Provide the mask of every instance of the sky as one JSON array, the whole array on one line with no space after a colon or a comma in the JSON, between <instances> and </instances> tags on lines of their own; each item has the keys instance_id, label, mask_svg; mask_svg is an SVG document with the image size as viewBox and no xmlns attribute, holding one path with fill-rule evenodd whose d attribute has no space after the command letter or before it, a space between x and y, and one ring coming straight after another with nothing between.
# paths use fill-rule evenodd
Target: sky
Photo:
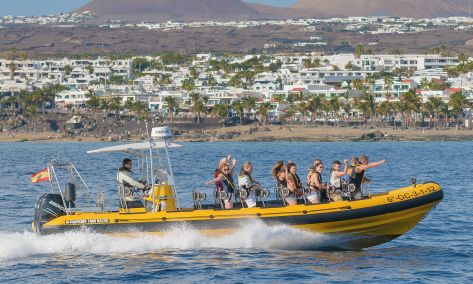
<instances>
[{"instance_id":1,"label":"sky","mask_svg":"<svg viewBox=\"0 0 473 284\"><path fill-rule=\"evenodd\" d=\"M91 0L0 0L0 17L8 15L20 16L42 15L55 14L63 12L69 12L82 6ZM277 6L289 6L298 1L296 0L243 0L247 2L269 4Z\"/></svg>"}]
</instances>

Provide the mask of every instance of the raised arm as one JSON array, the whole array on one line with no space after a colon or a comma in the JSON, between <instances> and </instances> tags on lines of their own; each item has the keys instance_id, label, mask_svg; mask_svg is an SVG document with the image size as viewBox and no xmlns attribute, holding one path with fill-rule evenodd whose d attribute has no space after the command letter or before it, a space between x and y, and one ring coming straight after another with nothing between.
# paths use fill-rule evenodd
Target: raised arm
<instances>
[{"instance_id":1,"label":"raised arm","mask_svg":"<svg viewBox=\"0 0 473 284\"><path fill-rule=\"evenodd\" d=\"M355 170L357 171L355 172L361 172L361 171L376 167L386 162L384 161L386 160L381 160L381 161L369 163L370 164L366 165L357 166Z\"/></svg>"},{"instance_id":2,"label":"raised arm","mask_svg":"<svg viewBox=\"0 0 473 284\"><path fill-rule=\"evenodd\" d=\"M234 159L232 161L232 165L229 172L230 176L233 176L234 174L234 172L236 167L237 161L238 160Z\"/></svg>"},{"instance_id":3,"label":"raised arm","mask_svg":"<svg viewBox=\"0 0 473 284\"><path fill-rule=\"evenodd\" d=\"M348 171L348 160L344 160L344 167L343 171L338 171L335 173L337 177L342 177L346 175L347 175Z\"/></svg>"}]
</instances>

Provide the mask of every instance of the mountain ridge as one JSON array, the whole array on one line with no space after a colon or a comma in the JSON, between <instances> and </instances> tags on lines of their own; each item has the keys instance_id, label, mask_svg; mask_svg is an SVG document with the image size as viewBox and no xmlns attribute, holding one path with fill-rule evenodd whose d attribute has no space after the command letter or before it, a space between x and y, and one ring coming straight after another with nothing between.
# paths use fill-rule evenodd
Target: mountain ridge
<instances>
[{"instance_id":1,"label":"mountain ridge","mask_svg":"<svg viewBox=\"0 0 473 284\"><path fill-rule=\"evenodd\" d=\"M344 17L353 16L393 16L402 17L425 18L449 16L464 16L469 14L470 7L473 7L473 0L398 0L394 1L390 0L332 0L328 1L324 0L299 0L292 8L301 15L306 16L312 15L317 16L321 16L336 17L340 16Z\"/></svg>"}]
</instances>

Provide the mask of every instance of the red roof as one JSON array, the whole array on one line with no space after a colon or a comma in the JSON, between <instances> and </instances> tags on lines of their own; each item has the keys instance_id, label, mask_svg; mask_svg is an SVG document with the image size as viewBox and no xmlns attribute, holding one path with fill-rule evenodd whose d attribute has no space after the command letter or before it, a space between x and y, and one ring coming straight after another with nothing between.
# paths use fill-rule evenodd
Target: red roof
<instances>
[{"instance_id":1,"label":"red roof","mask_svg":"<svg viewBox=\"0 0 473 284\"><path fill-rule=\"evenodd\" d=\"M448 88L444 91L447 91L453 94L454 93L460 92L462 89L460 88Z\"/></svg>"},{"instance_id":2,"label":"red roof","mask_svg":"<svg viewBox=\"0 0 473 284\"><path fill-rule=\"evenodd\" d=\"M404 79L400 82L405 83L410 83L414 81L413 79Z\"/></svg>"},{"instance_id":3,"label":"red roof","mask_svg":"<svg viewBox=\"0 0 473 284\"><path fill-rule=\"evenodd\" d=\"M416 89L416 94L421 94L423 90L419 89L417 91Z\"/></svg>"},{"instance_id":4,"label":"red roof","mask_svg":"<svg viewBox=\"0 0 473 284\"><path fill-rule=\"evenodd\" d=\"M306 90L305 88L294 88L290 91L293 92L302 92Z\"/></svg>"}]
</instances>

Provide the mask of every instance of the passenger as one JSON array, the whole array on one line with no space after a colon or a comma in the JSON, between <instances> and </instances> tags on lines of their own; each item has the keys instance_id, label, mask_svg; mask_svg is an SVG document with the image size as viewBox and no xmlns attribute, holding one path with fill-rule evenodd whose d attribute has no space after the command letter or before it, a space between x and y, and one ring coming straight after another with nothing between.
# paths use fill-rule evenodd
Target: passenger
<instances>
[{"instance_id":1,"label":"passenger","mask_svg":"<svg viewBox=\"0 0 473 284\"><path fill-rule=\"evenodd\" d=\"M342 197L341 193L342 191L342 178L347 174L348 170L348 160L344 160L344 170L340 171L341 166L341 162L337 160L335 161L334 161L332 165L332 169L330 171L330 185L334 187L335 188L335 192L331 194L329 194L331 199L334 201L341 201Z\"/></svg>"},{"instance_id":2,"label":"passenger","mask_svg":"<svg viewBox=\"0 0 473 284\"><path fill-rule=\"evenodd\" d=\"M238 180L239 186L241 190L247 190L248 194L247 198L241 198L242 202L245 202L248 208L256 207L256 200L255 191L263 187L256 181L251 176L253 169L252 163L246 160L243 164L241 169L238 175Z\"/></svg>"},{"instance_id":3,"label":"passenger","mask_svg":"<svg viewBox=\"0 0 473 284\"><path fill-rule=\"evenodd\" d=\"M327 187L326 185L322 183L322 175L321 175L324 168L323 164L324 163L320 162L315 164L314 170L313 172L310 176L310 181L309 186L311 189L311 193L307 197L309 201L313 204L316 204L326 200L326 193Z\"/></svg>"},{"instance_id":4,"label":"passenger","mask_svg":"<svg viewBox=\"0 0 473 284\"><path fill-rule=\"evenodd\" d=\"M315 171L315 165L319 163L323 163L322 162L321 160L317 158L317 159L314 160L313 165L313 166L309 168L308 173L306 179L307 177L307 183L309 186L310 182L310 178L311 174Z\"/></svg>"},{"instance_id":5,"label":"passenger","mask_svg":"<svg viewBox=\"0 0 473 284\"><path fill-rule=\"evenodd\" d=\"M237 160L233 159L231 168L229 163L222 164L217 177L210 181L206 182L206 185L210 185L210 184L220 182L222 186L220 190L217 186L217 190L224 191L227 193L228 197L224 200L223 199L225 209L233 209L233 202L232 200L235 188L235 185L233 177L236 166Z\"/></svg>"},{"instance_id":6,"label":"passenger","mask_svg":"<svg viewBox=\"0 0 473 284\"><path fill-rule=\"evenodd\" d=\"M354 199L361 199L362 197L361 185L364 183L369 183L372 181L364 176L367 169L373 168L385 163L385 159L377 162L369 163L369 158L364 155L360 157L358 161L356 158L351 159L354 164L352 164L351 169L349 173L349 184L353 184L355 186Z\"/></svg>"},{"instance_id":7,"label":"passenger","mask_svg":"<svg viewBox=\"0 0 473 284\"><path fill-rule=\"evenodd\" d=\"M122 167L119 170L117 174L117 181L119 185L119 193L121 201L132 202L137 200L134 196L135 191L142 190L143 192L150 189L150 186L144 182L136 181L132 176L132 160L128 158L125 158L122 163ZM131 205L127 207L136 207ZM134 204L137 205L139 204Z\"/></svg>"},{"instance_id":8,"label":"passenger","mask_svg":"<svg viewBox=\"0 0 473 284\"><path fill-rule=\"evenodd\" d=\"M217 178L220 174L222 169L225 164L229 164L232 157L233 156L229 155L225 158L222 158L219 162L217 167L215 171L214 172L214 178ZM216 190L224 191L224 188L221 180L215 182Z\"/></svg>"},{"instance_id":9,"label":"passenger","mask_svg":"<svg viewBox=\"0 0 473 284\"><path fill-rule=\"evenodd\" d=\"M287 188L286 173L286 168L283 161L278 161L272 169L272 175L276 180L278 188L279 187Z\"/></svg>"},{"instance_id":10,"label":"passenger","mask_svg":"<svg viewBox=\"0 0 473 284\"><path fill-rule=\"evenodd\" d=\"M302 183L299 176L297 174L297 167L294 163L290 162L287 164L286 171L286 175L287 187L290 191L289 195L285 197L285 199L286 203L290 206L295 205L297 205L297 194L301 192L302 188Z\"/></svg>"}]
</instances>

